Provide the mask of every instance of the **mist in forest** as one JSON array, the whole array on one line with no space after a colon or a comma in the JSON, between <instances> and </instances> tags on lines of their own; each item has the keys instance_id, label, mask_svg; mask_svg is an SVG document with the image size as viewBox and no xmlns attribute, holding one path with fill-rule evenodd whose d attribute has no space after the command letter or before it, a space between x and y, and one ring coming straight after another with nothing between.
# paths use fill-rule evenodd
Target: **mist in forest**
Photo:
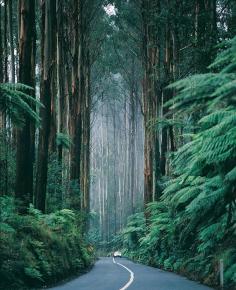
<instances>
[{"instance_id":1,"label":"mist in forest","mask_svg":"<svg viewBox=\"0 0 236 290\"><path fill-rule=\"evenodd\" d=\"M86 277L87 287L74 286L78 289L120 289L120 276L116 261L121 258L119 266L129 270L130 280L122 289L126 289L134 282L137 289L154 289L162 281L161 289L169 289L169 274L163 271L152 271L139 263L177 273L219 289L236 289L236 56L236 0L54 0L0 0L0 289L43 289L70 276L84 273L96 266ZM205 289L185 286L187 281L175 275L172 289Z\"/></svg>"},{"instance_id":2,"label":"mist in forest","mask_svg":"<svg viewBox=\"0 0 236 290\"><path fill-rule=\"evenodd\" d=\"M124 80L120 74L111 74L109 81L105 82L105 92L99 97L95 95L94 98L95 103L92 114L91 135L91 193L90 206L93 214L92 223L92 230L96 230L100 240L109 241L126 225L128 216L143 209L143 186L144 178L143 174L144 166L144 140L143 117L139 103L139 92L130 95Z\"/></svg>"}]
</instances>

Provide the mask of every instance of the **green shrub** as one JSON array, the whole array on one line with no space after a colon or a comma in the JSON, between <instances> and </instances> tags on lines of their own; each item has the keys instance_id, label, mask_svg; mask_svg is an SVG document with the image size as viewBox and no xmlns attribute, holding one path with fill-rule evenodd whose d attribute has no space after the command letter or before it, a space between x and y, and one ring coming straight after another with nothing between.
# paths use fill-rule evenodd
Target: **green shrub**
<instances>
[{"instance_id":1,"label":"green shrub","mask_svg":"<svg viewBox=\"0 0 236 290\"><path fill-rule=\"evenodd\" d=\"M179 271L191 277L213 285L219 285L219 260L223 258L225 273L225 285L230 289L236 289L236 230L236 192L235 188L236 180L236 89L235 85L236 75L236 37L227 44L228 48L219 55L211 67L215 71L211 73L192 76L177 82L170 86L177 91L177 96L168 103L175 113L188 115L195 114L198 110L200 119L195 125L195 132L188 137L188 142L179 149L171 159L172 177L165 185L162 195L158 201L147 205L147 225L144 221L141 226L135 223L135 218L128 223L127 227L123 232L123 244L130 257L143 262L169 270Z\"/></svg>"},{"instance_id":2,"label":"green shrub","mask_svg":"<svg viewBox=\"0 0 236 290\"><path fill-rule=\"evenodd\" d=\"M29 210L29 214L24 216L18 215L16 211L13 198L2 196L0 199L0 207L5 209L1 211L0 218L0 289L20 289L24 287L42 286L44 284L52 283L72 273L80 272L89 266L93 260L93 254L92 247L90 247L84 242L78 222L79 219L73 211L65 209L46 215L42 214L31 206Z\"/></svg>"}]
</instances>

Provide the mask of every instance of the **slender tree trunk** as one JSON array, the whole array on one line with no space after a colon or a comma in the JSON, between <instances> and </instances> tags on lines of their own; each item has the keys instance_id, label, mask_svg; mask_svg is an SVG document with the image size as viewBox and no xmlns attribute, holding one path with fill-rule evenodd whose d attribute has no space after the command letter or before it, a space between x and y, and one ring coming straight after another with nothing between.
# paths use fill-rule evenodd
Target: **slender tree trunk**
<instances>
[{"instance_id":1,"label":"slender tree trunk","mask_svg":"<svg viewBox=\"0 0 236 290\"><path fill-rule=\"evenodd\" d=\"M56 152L57 148L56 142L57 130L58 109L58 105L57 82L57 48L57 35L58 31L57 20L57 5L57 0L53 0L55 3L52 4L53 12L51 12L56 14L54 15L50 15L51 35L53 36L51 40L50 39L52 49L51 52L51 61L50 59L51 65L50 71L51 77L50 83L51 97L51 114L50 127L49 148L49 152L52 153ZM63 27L60 28L63 29Z\"/></svg>"},{"instance_id":2,"label":"slender tree trunk","mask_svg":"<svg viewBox=\"0 0 236 290\"><path fill-rule=\"evenodd\" d=\"M117 190L117 168L117 154L116 150L117 146L116 131L116 115L115 108L113 108L113 148L114 152L113 157L113 179L114 193L113 191L114 199L114 231L113 231L116 235L117 231L117 207L118 209L117 200L118 193Z\"/></svg>"},{"instance_id":3,"label":"slender tree trunk","mask_svg":"<svg viewBox=\"0 0 236 290\"><path fill-rule=\"evenodd\" d=\"M82 194L81 207L85 215L85 221L86 227L88 224L88 216L90 208L90 178L89 174L90 172L90 117L91 107L90 84L90 72L91 68L90 57L90 30L89 25L90 25L88 17L89 9L88 3L82 2L84 1L79 1L79 32L80 36L79 59L79 64L80 78L79 82L81 107L81 123L82 127L81 136L82 142L81 147L80 170L80 176L79 176L81 192ZM91 4L94 2L90 0Z\"/></svg>"},{"instance_id":4,"label":"slender tree trunk","mask_svg":"<svg viewBox=\"0 0 236 290\"><path fill-rule=\"evenodd\" d=\"M104 135L103 116L103 105L102 107L102 117L101 136L102 141L101 148L101 166L102 190L102 240L105 241L106 239L106 232L107 234L106 227L106 214L107 214L105 206L105 184L106 180L105 175L105 168L104 164L105 156L105 148Z\"/></svg>"},{"instance_id":5,"label":"slender tree trunk","mask_svg":"<svg viewBox=\"0 0 236 290\"><path fill-rule=\"evenodd\" d=\"M8 17L7 16L7 0L4 0L4 82L8 82L9 81L8 74L8 44L7 31L8 33L7 21Z\"/></svg>"},{"instance_id":6,"label":"slender tree trunk","mask_svg":"<svg viewBox=\"0 0 236 290\"><path fill-rule=\"evenodd\" d=\"M42 122L39 134L38 157L36 178L35 197L35 207L45 213L46 206L46 189L47 183L48 161L48 153L50 132L51 122L51 102L53 90L53 68L55 64L53 63L54 57L54 53L56 49L54 45L56 36L54 33L53 24L55 23L54 18L56 15L56 0L44 0L42 7L42 64L41 79L41 85L40 100L44 106L41 110L41 116Z\"/></svg>"},{"instance_id":7,"label":"slender tree trunk","mask_svg":"<svg viewBox=\"0 0 236 290\"><path fill-rule=\"evenodd\" d=\"M58 100L57 104L58 110L57 115L55 113L54 117L57 116L57 129L57 133L66 133L67 131L66 121L67 111L67 99L65 86L66 82L65 67L66 63L65 62L65 54L64 49L65 45L64 32L64 14L63 16L64 1L57 0L56 4L57 18L57 88ZM62 169L61 170L60 182L63 186L63 174L65 173L63 169L63 147L61 143L58 147L58 161ZM61 208L63 207L64 195L62 191L60 196L61 204ZM52 138L52 148L54 143L56 140ZM55 139L55 131L54 133L54 137Z\"/></svg>"},{"instance_id":8,"label":"slender tree trunk","mask_svg":"<svg viewBox=\"0 0 236 290\"><path fill-rule=\"evenodd\" d=\"M159 63L159 49L156 43L156 29L155 22L148 19L153 17L154 14L158 12L159 6L159 1L154 2L150 0L148 1L143 1L142 7L143 29L143 58L144 74L143 93L144 115L144 128L145 132L144 155L145 164L144 167L144 203L145 205L153 200L157 194L156 190L159 162L158 158L159 154L158 139L153 125L157 116L160 95L157 96L156 82L157 72L156 70Z\"/></svg>"},{"instance_id":9,"label":"slender tree trunk","mask_svg":"<svg viewBox=\"0 0 236 290\"><path fill-rule=\"evenodd\" d=\"M124 104L125 118L125 124L124 129L125 127L124 144L124 179L123 196L124 220L125 224L127 219L128 214L129 200L129 134L128 136L129 131L128 112L127 100L126 99Z\"/></svg>"},{"instance_id":10,"label":"slender tree trunk","mask_svg":"<svg viewBox=\"0 0 236 290\"><path fill-rule=\"evenodd\" d=\"M105 157L106 161L106 170L107 174L106 175L105 194L105 198L106 204L105 202L106 214L106 239L109 243L110 239L110 222L109 218L110 214L110 202L108 188L109 188L110 174L110 163L109 161L110 147L108 135L108 126L109 122L108 117L108 107L106 107L106 151L105 149L106 155Z\"/></svg>"},{"instance_id":11,"label":"slender tree trunk","mask_svg":"<svg viewBox=\"0 0 236 290\"><path fill-rule=\"evenodd\" d=\"M195 69L197 73L202 73L207 72L208 67L213 60L215 56L216 51L214 47L217 41L217 33L216 4L216 0L195 0L195 41L196 45L195 62Z\"/></svg>"},{"instance_id":12,"label":"slender tree trunk","mask_svg":"<svg viewBox=\"0 0 236 290\"><path fill-rule=\"evenodd\" d=\"M0 6L0 82L1 84L4 80L4 55L3 42L4 36L2 22L2 6ZM5 114L2 112L0 112L0 130L5 130ZM1 163L0 168L3 168ZM3 176L1 173L1 169L0 171L0 175Z\"/></svg>"},{"instance_id":13,"label":"slender tree trunk","mask_svg":"<svg viewBox=\"0 0 236 290\"><path fill-rule=\"evenodd\" d=\"M2 27L3 29L2 24L2 6L0 6L0 83L4 82L3 81L3 73L4 69L3 62L3 45L1 44L3 44L2 40L3 42L3 31Z\"/></svg>"},{"instance_id":14,"label":"slender tree trunk","mask_svg":"<svg viewBox=\"0 0 236 290\"><path fill-rule=\"evenodd\" d=\"M170 22L168 18L166 25L165 32L165 58L164 62L165 72L165 80L164 87L171 83L172 79L171 74L171 53ZM168 150L168 130L166 126L162 131L162 135L161 154L161 160L160 164L161 172L163 176L166 175L167 171L167 155L166 157ZM171 98L171 94L170 90L164 90L162 91L163 101L163 105ZM165 117L166 113L167 115L168 110L164 105L163 108L163 116ZM169 3L167 0L167 4Z\"/></svg>"},{"instance_id":15,"label":"slender tree trunk","mask_svg":"<svg viewBox=\"0 0 236 290\"><path fill-rule=\"evenodd\" d=\"M70 102L70 134L73 141L73 145L71 149L71 156L70 154L71 162L71 169L70 176L71 180L76 180L78 184L78 187L80 187L80 177L81 173L80 170L81 150L81 146L82 138L81 140L82 130L81 103L80 87L81 77L80 59L81 43L80 26L81 18L80 1L74 0L73 30L73 52L72 75L72 94Z\"/></svg>"},{"instance_id":16,"label":"slender tree trunk","mask_svg":"<svg viewBox=\"0 0 236 290\"><path fill-rule=\"evenodd\" d=\"M6 117L5 113L1 111L0 114L0 134L2 145L0 149L1 149L1 153L0 154L6 158L1 158L0 163L0 175L4 181L0 184L2 185L0 189L0 195L7 194L8 194L7 189L7 178L8 174L7 167L7 150L8 152L6 125ZM5 54L7 53L7 49L6 44L7 40L6 38L7 34L6 29L7 29L6 24L6 1L4 1L4 6L3 8L0 4L0 83L7 81L6 62ZM3 19L4 21L1 20Z\"/></svg>"},{"instance_id":17,"label":"slender tree trunk","mask_svg":"<svg viewBox=\"0 0 236 290\"><path fill-rule=\"evenodd\" d=\"M12 0L8 0L8 18L9 36L10 47L11 63L11 82L14 83L15 83L15 58L14 49L13 32L13 25L12 8ZM34 17L34 15L31 16Z\"/></svg>"},{"instance_id":18,"label":"slender tree trunk","mask_svg":"<svg viewBox=\"0 0 236 290\"><path fill-rule=\"evenodd\" d=\"M131 203L131 207L130 214L134 214L134 201L135 191L134 193L135 187L135 86L134 73L135 75L134 66L134 61L133 59L132 68L132 74L131 78L132 78L131 82L132 82L131 86L130 99L130 113L131 111L130 126L130 172L131 170L130 176L131 174L130 181L130 190L131 198L130 196Z\"/></svg>"},{"instance_id":19,"label":"slender tree trunk","mask_svg":"<svg viewBox=\"0 0 236 290\"><path fill-rule=\"evenodd\" d=\"M83 195L82 204L82 209L86 215L86 219L87 221L89 210L90 205L89 194L89 189L90 179L89 175L90 169L90 113L91 109L90 98L90 67L89 50L86 48L84 58L85 62L83 64L84 86L82 89L82 100L81 104L82 108L82 135L81 168L81 175L80 179L81 189ZM86 45L83 45L84 50ZM83 86L83 81L82 84Z\"/></svg>"},{"instance_id":20,"label":"slender tree trunk","mask_svg":"<svg viewBox=\"0 0 236 290\"><path fill-rule=\"evenodd\" d=\"M30 202L33 202L33 167L35 147L35 125L27 118L23 127L17 130L16 137L17 152L16 155L16 183L15 194L22 202L23 212L28 207ZM35 30L35 0L20 0L20 13L19 17L20 23L19 56L19 82L35 88L35 43L36 39Z\"/></svg>"}]
</instances>

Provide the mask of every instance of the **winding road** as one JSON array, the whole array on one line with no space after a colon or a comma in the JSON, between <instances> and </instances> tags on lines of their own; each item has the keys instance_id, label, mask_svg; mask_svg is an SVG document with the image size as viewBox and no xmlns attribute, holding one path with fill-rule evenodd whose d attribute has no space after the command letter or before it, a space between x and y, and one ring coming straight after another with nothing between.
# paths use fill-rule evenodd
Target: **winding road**
<instances>
[{"instance_id":1,"label":"winding road","mask_svg":"<svg viewBox=\"0 0 236 290\"><path fill-rule=\"evenodd\" d=\"M175 274L167 272L154 268L135 263L123 258L100 258L90 272L76 279L59 286L49 289L60 290L131 290L213 290L213 289L202 285Z\"/></svg>"}]
</instances>

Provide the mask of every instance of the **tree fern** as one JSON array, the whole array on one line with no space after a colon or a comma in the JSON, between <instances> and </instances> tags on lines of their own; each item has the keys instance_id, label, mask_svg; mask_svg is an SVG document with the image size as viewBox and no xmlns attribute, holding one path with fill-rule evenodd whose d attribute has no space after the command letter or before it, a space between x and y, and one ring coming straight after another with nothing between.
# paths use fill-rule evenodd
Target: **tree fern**
<instances>
[{"instance_id":1,"label":"tree fern","mask_svg":"<svg viewBox=\"0 0 236 290\"><path fill-rule=\"evenodd\" d=\"M73 143L69 135L67 134L61 133L57 133L56 141L57 145L57 146L61 146L67 149L69 149L72 144L73 146Z\"/></svg>"},{"instance_id":2,"label":"tree fern","mask_svg":"<svg viewBox=\"0 0 236 290\"><path fill-rule=\"evenodd\" d=\"M34 122L35 121L38 125L40 121L39 114L38 116L37 111L32 108L38 108L42 106L40 102L36 99L31 96L26 92L33 91L31 87L21 84L15 84L5 83L0 85L0 111L4 112L16 125L21 125L24 121L25 117L31 118Z\"/></svg>"},{"instance_id":3,"label":"tree fern","mask_svg":"<svg viewBox=\"0 0 236 290\"><path fill-rule=\"evenodd\" d=\"M195 127L195 131L184 145L175 153L171 163L174 178L167 182L162 196L159 201L148 205L149 221L148 229L143 237L139 239L136 249L138 257L155 265L161 265L166 267L181 261L182 265L190 270L197 267L201 275L207 275L210 271L214 272L214 265L221 258L225 260L227 286L235 283L236 252L234 247L236 242L236 191L235 187L236 177L236 64L236 37L224 46L228 49L222 51L210 67L214 72L206 74L197 75L178 81L169 87L176 90L178 95L167 103L173 113L177 113L179 117L198 113L197 123ZM175 126L174 122L159 120L158 126Z\"/></svg>"}]
</instances>

